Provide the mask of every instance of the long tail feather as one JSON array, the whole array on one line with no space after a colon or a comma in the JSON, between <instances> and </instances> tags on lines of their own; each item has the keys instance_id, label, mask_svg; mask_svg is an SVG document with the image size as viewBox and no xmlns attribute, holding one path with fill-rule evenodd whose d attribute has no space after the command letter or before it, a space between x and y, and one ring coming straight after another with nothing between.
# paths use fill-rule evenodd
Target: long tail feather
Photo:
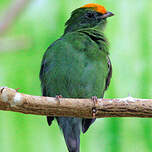
<instances>
[{"instance_id":1,"label":"long tail feather","mask_svg":"<svg viewBox=\"0 0 152 152\"><path fill-rule=\"evenodd\" d=\"M57 118L58 123L60 127L61 128L64 135L65 140L67 147L69 151L70 152L79 152L80 142L80 130L82 122L82 119L78 118L70 118L64 117L61 117Z\"/></svg>"}]
</instances>

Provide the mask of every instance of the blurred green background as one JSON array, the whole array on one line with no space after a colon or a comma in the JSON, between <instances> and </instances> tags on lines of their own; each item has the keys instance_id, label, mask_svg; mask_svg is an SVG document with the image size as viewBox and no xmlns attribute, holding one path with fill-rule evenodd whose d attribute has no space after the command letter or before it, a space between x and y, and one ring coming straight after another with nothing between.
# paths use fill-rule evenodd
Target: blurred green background
<instances>
[{"instance_id":1,"label":"blurred green background","mask_svg":"<svg viewBox=\"0 0 152 152\"><path fill-rule=\"evenodd\" d=\"M26 7L22 8L19 14L5 31L2 30L0 36L0 86L7 86L11 88L20 88L19 92L36 95L41 95L40 86L39 73L41 60L44 52L51 43L62 35L65 21L69 18L71 11L87 3L93 2L102 4L109 10L113 12L115 16L108 19L109 22L105 31L110 43L110 55L113 66L113 75L110 87L105 96L106 98L125 97L129 94L134 97L143 98L152 98L152 89L151 85L152 81L152 15L152 4L151 0L145 0L141 1L133 0L104 0L100 1L94 0L30 0L26 2ZM47 126L46 118L42 116L26 115L17 113L0 111L0 152L67 152L66 146L62 135L55 121L51 127ZM152 152L152 119L128 118L106 118L104 119L98 119L94 125L89 130L86 134L81 136L81 152ZM12 5L17 6L15 0L0 0L0 25L9 17L5 14L10 10Z\"/></svg>"}]
</instances>

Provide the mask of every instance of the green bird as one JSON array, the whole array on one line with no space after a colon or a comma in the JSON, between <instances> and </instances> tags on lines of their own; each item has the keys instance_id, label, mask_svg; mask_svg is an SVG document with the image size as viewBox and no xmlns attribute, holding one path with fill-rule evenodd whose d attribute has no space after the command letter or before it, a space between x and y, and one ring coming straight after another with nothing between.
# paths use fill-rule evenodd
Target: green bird
<instances>
[{"instance_id":1,"label":"green bird","mask_svg":"<svg viewBox=\"0 0 152 152\"><path fill-rule=\"evenodd\" d=\"M94 96L98 98L103 98L105 92L109 85L112 73L112 68L111 63L109 57L108 43L103 33L107 22L107 18L114 15L112 13L107 11L102 5L96 4L90 3L92 4L87 4L73 11L70 19L66 22L64 34L57 40L49 46L44 55L41 66L40 75L41 84L43 96L57 97L55 95L61 95L66 98L90 98ZM91 125L95 120L94 118L90 119L83 118L63 117L55 117L57 121L59 126L63 133L67 147L69 152L79 152L80 142L80 132L85 133ZM54 119L54 117L48 116L47 119L48 124L50 125Z\"/></svg>"}]
</instances>

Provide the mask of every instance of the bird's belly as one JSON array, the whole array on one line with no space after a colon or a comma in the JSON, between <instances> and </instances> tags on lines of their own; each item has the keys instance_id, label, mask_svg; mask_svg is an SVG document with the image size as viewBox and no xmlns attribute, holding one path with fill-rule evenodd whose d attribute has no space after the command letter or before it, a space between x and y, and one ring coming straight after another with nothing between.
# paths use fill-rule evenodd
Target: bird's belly
<instances>
[{"instance_id":1,"label":"bird's belly","mask_svg":"<svg viewBox=\"0 0 152 152\"><path fill-rule=\"evenodd\" d=\"M50 96L61 95L64 97L83 98L91 98L89 97L94 96L100 97L102 96L105 85L104 67L102 63L102 61L90 61L86 56L81 54L82 55L76 55L68 57L63 60L63 56L61 60L56 60L55 58L49 63L47 72L44 74L48 77L47 79L47 83L46 87L48 91L48 95Z\"/></svg>"}]
</instances>

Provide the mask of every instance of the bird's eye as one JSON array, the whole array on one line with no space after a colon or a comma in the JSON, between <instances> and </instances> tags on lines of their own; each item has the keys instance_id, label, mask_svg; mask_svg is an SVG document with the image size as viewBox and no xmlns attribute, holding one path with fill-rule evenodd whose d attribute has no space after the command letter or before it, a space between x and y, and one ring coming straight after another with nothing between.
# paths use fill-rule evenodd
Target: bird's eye
<instances>
[{"instance_id":1,"label":"bird's eye","mask_svg":"<svg viewBox=\"0 0 152 152\"><path fill-rule=\"evenodd\" d=\"M86 17L89 18L94 18L95 17L93 13L90 12L86 14Z\"/></svg>"}]
</instances>

